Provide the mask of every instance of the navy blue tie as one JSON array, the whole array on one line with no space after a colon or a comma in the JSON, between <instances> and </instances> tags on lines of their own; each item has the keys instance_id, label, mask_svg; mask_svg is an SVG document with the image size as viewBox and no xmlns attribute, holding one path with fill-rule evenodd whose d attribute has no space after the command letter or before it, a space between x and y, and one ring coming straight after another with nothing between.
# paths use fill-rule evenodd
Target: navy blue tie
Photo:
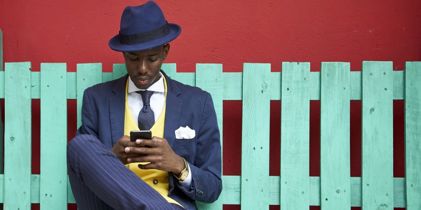
<instances>
[{"instance_id":1,"label":"navy blue tie","mask_svg":"<svg viewBox=\"0 0 421 210\"><path fill-rule=\"evenodd\" d=\"M140 130L150 130L153 125L155 121L154 117L154 113L150 106L150 98L153 93L153 91L137 91L137 93L138 93L142 96L143 106L139 113L138 118L138 126Z\"/></svg>"}]
</instances>

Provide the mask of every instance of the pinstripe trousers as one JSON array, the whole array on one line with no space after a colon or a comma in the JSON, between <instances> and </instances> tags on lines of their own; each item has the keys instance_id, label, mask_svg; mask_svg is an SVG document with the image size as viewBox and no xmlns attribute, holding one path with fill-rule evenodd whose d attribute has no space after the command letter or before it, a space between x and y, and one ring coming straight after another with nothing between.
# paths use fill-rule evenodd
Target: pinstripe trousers
<instances>
[{"instance_id":1,"label":"pinstripe trousers","mask_svg":"<svg viewBox=\"0 0 421 210\"><path fill-rule=\"evenodd\" d=\"M77 135L68 145L67 150L68 172L72 189L79 210L110 210L114 209L119 210L179 210L184 208L177 205L168 203L160 194L136 176L135 174L125 167L121 161L95 137L91 135Z\"/></svg>"}]
</instances>

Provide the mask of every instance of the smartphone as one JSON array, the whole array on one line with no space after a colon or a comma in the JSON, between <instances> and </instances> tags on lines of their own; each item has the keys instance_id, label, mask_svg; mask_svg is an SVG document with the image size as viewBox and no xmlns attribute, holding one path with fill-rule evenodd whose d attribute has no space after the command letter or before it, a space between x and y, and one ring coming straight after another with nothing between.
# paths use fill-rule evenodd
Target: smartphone
<instances>
[{"instance_id":1,"label":"smartphone","mask_svg":"<svg viewBox=\"0 0 421 210\"><path fill-rule=\"evenodd\" d=\"M139 131L131 131L130 134L130 141L134 142L138 139L152 139L152 132L149 130L141 130Z\"/></svg>"}]
</instances>

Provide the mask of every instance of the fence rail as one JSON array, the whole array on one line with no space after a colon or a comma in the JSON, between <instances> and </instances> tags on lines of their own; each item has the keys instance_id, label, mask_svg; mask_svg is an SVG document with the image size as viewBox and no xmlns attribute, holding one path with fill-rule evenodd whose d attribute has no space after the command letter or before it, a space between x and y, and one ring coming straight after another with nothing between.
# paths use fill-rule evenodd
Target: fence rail
<instances>
[{"instance_id":1,"label":"fence rail","mask_svg":"<svg viewBox=\"0 0 421 210\"><path fill-rule=\"evenodd\" d=\"M282 209L302 210L312 206L320 206L324 209L348 209L352 206L361 206L366 209L392 209L396 207L405 207L409 210L421 209L421 82L421 62L407 62L405 71L392 71L393 62L364 62L362 72L350 71L350 64L345 62L324 62L320 72L310 72L310 63L285 62L282 66L282 72L272 72L269 64L245 63L243 73L225 73L221 64L197 64L196 73L176 73L176 64L164 64L163 69L172 78L184 83L199 87L210 92L213 98L220 128L222 128L223 100L243 100L241 176L223 176L223 191L219 200L211 205L200 204L201 209L222 209L222 204L241 204L243 209L267 209L269 205L281 205ZM42 63L40 72L30 72L30 62L6 63L4 72L0 72L0 97L5 99L5 172L0 177L0 200L7 209L30 209L30 203L40 203L42 209L64 209L68 202L75 202L67 181L65 152L67 139L67 99L77 99L78 127L80 123L80 114L83 91L91 85L117 78L125 74L125 65L115 64L113 72L102 72L102 64L77 64L77 72L67 72L66 63ZM393 178L393 100L405 100L405 178ZM350 177L350 100L362 100L362 177ZM321 173L320 177L309 177L309 100L320 100L321 108ZM281 100L281 176L269 176L269 142L270 100ZM31 99L41 99L41 174L31 174Z\"/></svg>"}]
</instances>

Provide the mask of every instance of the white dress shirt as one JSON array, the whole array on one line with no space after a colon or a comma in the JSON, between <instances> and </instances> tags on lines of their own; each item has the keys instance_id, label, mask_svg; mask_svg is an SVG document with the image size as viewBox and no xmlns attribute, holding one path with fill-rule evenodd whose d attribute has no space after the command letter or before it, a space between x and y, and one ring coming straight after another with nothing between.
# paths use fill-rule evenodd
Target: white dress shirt
<instances>
[{"instance_id":1,"label":"white dress shirt","mask_svg":"<svg viewBox=\"0 0 421 210\"><path fill-rule=\"evenodd\" d=\"M160 79L154 83L148 88L145 90L152 91L154 91L150 99L150 106L154 114L154 118L156 122L162 112L165 101L165 91L163 75L160 72ZM128 105L132 114L133 119L137 121L140 110L143 108L143 101L141 95L136 92L144 89L137 88L129 76L128 87L128 95L127 99L128 101ZM189 173L187 177L184 181L180 182L183 186L187 187L190 186L192 178L190 168L188 163L187 165Z\"/></svg>"}]
</instances>

